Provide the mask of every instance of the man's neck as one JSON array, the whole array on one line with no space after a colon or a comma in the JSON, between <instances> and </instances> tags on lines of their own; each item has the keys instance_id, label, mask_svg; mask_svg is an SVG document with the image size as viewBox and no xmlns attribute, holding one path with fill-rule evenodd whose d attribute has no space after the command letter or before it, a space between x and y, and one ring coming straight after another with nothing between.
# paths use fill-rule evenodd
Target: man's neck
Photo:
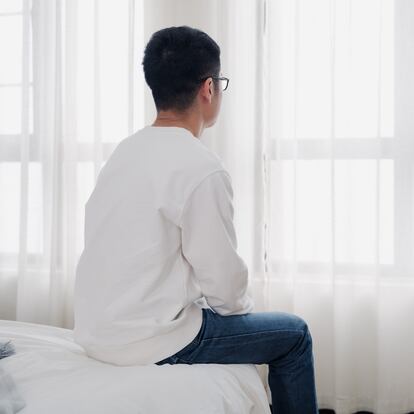
<instances>
[{"instance_id":1,"label":"man's neck","mask_svg":"<svg viewBox=\"0 0 414 414\"><path fill-rule=\"evenodd\" d=\"M199 120L195 119L194 117L185 119L180 119L171 115L166 115L158 113L157 117L153 123L152 126L168 127L169 126L181 127L186 129L190 131L195 138L199 138L201 136L203 129L201 124Z\"/></svg>"}]
</instances>

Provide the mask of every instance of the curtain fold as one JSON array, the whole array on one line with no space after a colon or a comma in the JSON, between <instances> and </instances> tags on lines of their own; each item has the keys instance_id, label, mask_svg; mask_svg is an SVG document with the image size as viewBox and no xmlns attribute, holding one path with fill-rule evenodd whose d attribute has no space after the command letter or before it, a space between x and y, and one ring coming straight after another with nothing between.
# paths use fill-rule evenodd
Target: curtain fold
<instances>
[{"instance_id":1,"label":"curtain fold","mask_svg":"<svg viewBox=\"0 0 414 414\"><path fill-rule=\"evenodd\" d=\"M220 115L215 126L204 131L202 141L220 156L232 177L238 250L248 267L256 311L282 311L296 314L307 320L313 339L319 407L346 414L362 410L383 414L402 414L414 410L414 335L409 319L414 310L414 147L413 143L414 57L414 6L410 0L213 0L207 1L165 0L24 0L20 10L0 10L0 19L21 19L21 37L17 46L22 58L19 79L0 67L0 128L0 318L73 328L73 289L76 265L83 247L84 207L100 170L119 141L154 120L156 114L150 91L145 83L141 64L144 48L152 33L166 26L188 25L206 31L221 47L222 74L230 78L229 88L224 92ZM265 383L268 368L257 366Z\"/></svg>"}]
</instances>

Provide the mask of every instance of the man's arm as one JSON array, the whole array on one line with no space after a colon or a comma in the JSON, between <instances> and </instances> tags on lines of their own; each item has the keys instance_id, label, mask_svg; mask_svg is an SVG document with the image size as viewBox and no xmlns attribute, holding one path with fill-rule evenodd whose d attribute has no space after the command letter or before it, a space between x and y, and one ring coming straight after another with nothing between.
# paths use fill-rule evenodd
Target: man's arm
<instances>
[{"instance_id":1,"label":"man's arm","mask_svg":"<svg viewBox=\"0 0 414 414\"><path fill-rule=\"evenodd\" d=\"M193 268L203 294L210 307L220 315L232 315L249 313L253 311L254 305L252 298L247 294L248 282L248 268L237 252L237 240L233 222L234 209L232 204L233 194L230 175L224 170L219 170L210 174L202 180L190 194L184 206L180 222L182 233L182 251L184 256Z\"/></svg>"}]
</instances>

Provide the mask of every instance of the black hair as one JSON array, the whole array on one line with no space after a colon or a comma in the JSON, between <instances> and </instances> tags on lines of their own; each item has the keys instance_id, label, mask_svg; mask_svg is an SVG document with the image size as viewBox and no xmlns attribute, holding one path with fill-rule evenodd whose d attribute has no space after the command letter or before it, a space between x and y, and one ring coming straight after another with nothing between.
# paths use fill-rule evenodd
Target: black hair
<instances>
[{"instance_id":1,"label":"black hair","mask_svg":"<svg viewBox=\"0 0 414 414\"><path fill-rule=\"evenodd\" d=\"M201 84L200 78L211 76L219 76L220 70L220 48L216 42L203 31L187 26L172 26L153 33L145 49L142 63L146 82L151 89L157 111L162 110L174 110L178 112L185 112L193 103ZM217 92L219 83L213 82Z\"/></svg>"}]
</instances>

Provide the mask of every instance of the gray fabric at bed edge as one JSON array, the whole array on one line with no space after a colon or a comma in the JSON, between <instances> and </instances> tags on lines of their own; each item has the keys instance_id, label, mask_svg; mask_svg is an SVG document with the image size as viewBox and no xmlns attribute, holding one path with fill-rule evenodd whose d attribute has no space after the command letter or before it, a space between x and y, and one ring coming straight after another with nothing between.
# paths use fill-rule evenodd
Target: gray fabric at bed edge
<instances>
[{"instance_id":1,"label":"gray fabric at bed edge","mask_svg":"<svg viewBox=\"0 0 414 414\"><path fill-rule=\"evenodd\" d=\"M5 343L1 343L0 341L0 359L7 357L15 353L15 349L13 343L12 345L11 341L9 341Z\"/></svg>"},{"instance_id":2,"label":"gray fabric at bed edge","mask_svg":"<svg viewBox=\"0 0 414 414\"><path fill-rule=\"evenodd\" d=\"M15 383L11 375L8 373L0 366L0 414L14 414L20 411L26 405L23 399L20 395L18 391ZM15 354L15 349L12 343L9 341L5 343L0 343L0 360Z\"/></svg>"}]
</instances>

